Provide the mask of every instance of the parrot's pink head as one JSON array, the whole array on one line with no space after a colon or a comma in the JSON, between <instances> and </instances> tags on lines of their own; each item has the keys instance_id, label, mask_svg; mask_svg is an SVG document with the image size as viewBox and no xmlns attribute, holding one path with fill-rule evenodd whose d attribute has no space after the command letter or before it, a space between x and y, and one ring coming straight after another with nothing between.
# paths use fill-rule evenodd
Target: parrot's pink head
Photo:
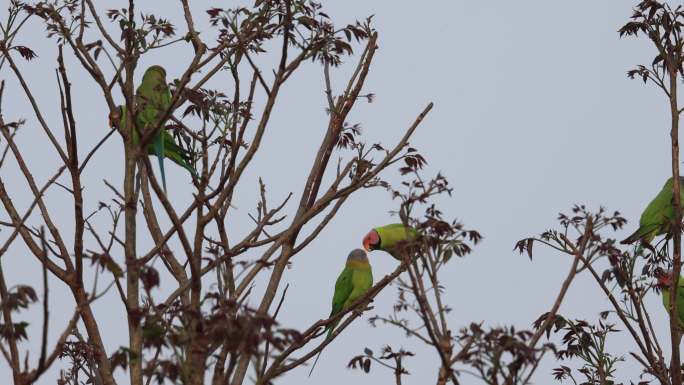
<instances>
[{"instance_id":1,"label":"parrot's pink head","mask_svg":"<svg viewBox=\"0 0 684 385\"><path fill-rule=\"evenodd\" d=\"M378 232L374 229L373 229L364 237L363 242L363 246L366 251L370 251L375 250L380 247L380 238Z\"/></svg>"},{"instance_id":2,"label":"parrot's pink head","mask_svg":"<svg viewBox=\"0 0 684 385\"><path fill-rule=\"evenodd\" d=\"M672 271L669 271L665 272L661 271L657 276L657 282L656 287L662 289L670 287L672 283L673 277Z\"/></svg>"}]
</instances>

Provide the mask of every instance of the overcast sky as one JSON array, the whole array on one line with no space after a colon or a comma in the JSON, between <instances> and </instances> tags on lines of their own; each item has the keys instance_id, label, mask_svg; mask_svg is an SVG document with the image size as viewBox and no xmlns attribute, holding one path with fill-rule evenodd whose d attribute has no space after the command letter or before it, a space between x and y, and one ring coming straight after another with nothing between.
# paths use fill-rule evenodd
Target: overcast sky
<instances>
[{"instance_id":1,"label":"overcast sky","mask_svg":"<svg viewBox=\"0 0 684 385\"><path fill-rule=\"evenodd\" d=\"M428 159L427 175L441 172L453 182L454 197L440 201L443 212L482 232L483 241L468 258L453 261L443 276L455 330L474 321L493 326L513 324L523 329L549 308L571 262L567 257L538 248L533 262L512 250L516 241L554 226L558 211L567 211L575 203L621 211L630 221L624 233L631 232L642 209L661 187L670 172L667 100L653 87L627 79L625 72L635 65L652 61L653 50L645 40L619 39L617 29L630 17L632 2L583 0L571 2L529 1L346 1L324 1L325 10L340 26L373 14L380 41L365 91L377 94L373 104L360 103L349 120L361 123L368 142L393 143L430 100L436 105L411 142ZM249 182L238 191L233 226L249 226L248 212L255 202L256 177L263 176L273 203L300 189L326 125L321 70L308 64L285 87L262 150L248 171ZM301 329L329 313L333 284L348 254L370 227L395 221L387 212L397 206L379 189L352 197L338 216L311 246L295 258L282 283L291 283L279 320L284 326ZM373 329L365 320L373 314L388 314L393 303L396 289L388 288L375 299L375 309L353 325L324 352L312 377L307 379L308 368L298 368L276 382L281 384L332 383L376 384L392 382L392 373L376 366L370 375L346 369L347 361L366 347L377 350L387 343L420 353L405 363L411 374L405 384L434 383L438 358L432 351L388 328ZM31 24L15 43L31 45L40 56L36 61L21 64L31 86L39 91L39 102L53 107L45 111L48 122L61 134L59 111L56 104L55 47L39 24ZM43 182L55 171L56 157L43 136L7 65L0 70L0 77L8 82L3 113L5 120L28 119L17 140L28 149L30 167L48 166L35 174ZM107 108L89 77L74 66L70 74L75 85L77 118L85 149L106 132ZM87 212L111 196L102 183L103 177L121 184L121 139L112 137L86 173ZM590 276L580 276L570 290L560 313L595 320L609 306ZM95 305L110 353L127 339L119 301L113 296ZM39 265L17 244L1 261L9 273L9 284L37 282ZM178 76L192 50L169 49L155 54L140 65L164 64L171 79ZM183 170L167 166L167 182L173 186L172 198L182 200L192 193ZM68 317L72 307L70 296L53 280L55 320ZM370 254L375 277L380 278L393 269L396 262L381 252ZM667 321L658 299L652 296L654 323L663 341L668 341ZM199 30L209 30L205 9L220 2L193 1ZM633 345L625 333L609 338L609 349L619 356ZM637 380L638 368L631 360L618 366L620 381ZM537 374L537 384L550 383L554 363L546 361ZM3 182L19 180L15 169L0 169ZM179 11L170 6L155 13L179 21ZM55 216L63 212L63 224L72 221L69 207L55 207ZM345 81L348 66L333 76L338 85ZM56 189L49 195L53 203L68 196ZM0 379L10 375L5 362L0 365ZM56 370L39 383L54 384ZM9 186L15 192L27 191L22 183ZM105 8L121 7L122 2L110 1ZM396 169L384 174L396 182ZM36 320L37 313L27 312L25 317ZM465 375L463 383L478 383ZM2 231L0 242L10 233Z\"/></svg>"}]
</instances>

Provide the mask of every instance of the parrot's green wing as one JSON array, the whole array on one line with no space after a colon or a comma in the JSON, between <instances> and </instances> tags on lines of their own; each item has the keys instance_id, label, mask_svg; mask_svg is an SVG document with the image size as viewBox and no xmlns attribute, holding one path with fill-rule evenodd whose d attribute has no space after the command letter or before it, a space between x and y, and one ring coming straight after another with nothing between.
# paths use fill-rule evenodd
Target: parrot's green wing
<instances>
[{"instance_id":1,"label":"parrot's green wing","mask_svg":"<svg viewBox=\"0 0 684 385\"><path fill-rule=\"evenodd\" d=\"M119 111L120 115L120 125L121 129L125 129L128 116L126 106L122 105L117 107ZM140 141L139 133L134 124L131 126L132 138L133 144L137 145ZM144 125L143 121L138 113L135 120L137 125L139 129L144 130ZM113 122L110 122L110 125L113 129Z\"/></svg>"},{"instance_id":2,"label":"parrot's green wing","mask_svg":"<svg viewBox=\"0 0 684 385\"><path fill-rule=\"evenodd\" d=\"M397 244L404 241L408 241L418 236L419 232L415 229L411 227L403 225L402 223L398 223L394 224L390 224L385 226L375 228L375 230L378 234L380 238L380 242L379 249L388 252L396 259L403 260L395 248Z\"/></svg>"},{"instance_id":3,"label":"parrot's green wing","mask_svg":"<svg viewBox=\"0 0 684 385\"><path fill-rule=\"evenodd\" d=\"M677 302L679 317L679 323L680 327L684 328L684 278L680 277L678 282L679 286L677 293ZM670 292L669 288L664 288L662 292L662 301L665 308L669 314Z\"/></svg>"},{"instance_id":4,"label":"parrot's green wing","mask_svg":"<svg viewBox=\"0 0 684 385\"><path fill-rule=\"evenodd\" d=\"M668 220L674 216L674 211L672 183L667 183L658 194L649 204L640 217L640 232L646 241L650 241L657 235L665 232L668 224Z\"/></svg>"},{"instance_id":5,"label":"parrot's green wing","mask_svg":"<svg viewBox=\"0 0 684 385\"><path fill-rule=\"evenodd\" d=\"M381 241L380 248L384 250L390 249L400 242L409 240L417 236L418 232L414 228L397 223L376 228Z\"/></svg>"},{"instance_id":6,"label":"parrot's green wing","mask_svg":"<svg viewBox=\"0 0 684 385\"><path fill-rule=\"evenodd\" d=\"M369 290L372 286L373 282L372 273L369 267L366 269L353 269L352 280L353 288L342 308L345 309L351 306L355 301Z\"/></svg>"},{"instance_id":7,"label":"parrot's green wing","mask_svg":"<svg viewBox=\"0 0 684 385\"><path fill-rule=\"evenodd\" d=\"M168 131L164 130L162 132L163 142L164 140L165 157L170 159L175 163L189 171L191 175L197 178L198 176L197 172L191 165L192 160L190 156L187 151L180 147L175 141L172 136Z\"/></svg>"},{"instance_id":8,"label":"parrot's green wing","mask_svg":"<svg viewBox=\"0 0 684 385\"><path fill-rule=\"evenodd\" d=\"M348 267L345 267L338 277L335 285L335 289L332 301L332 308L329 317L332 317L343 310L344 306L352 292L354 288L353 283L354 270ZM329 336L338 322L335 322L327 327Z\"/></svg>"},{"instance_id":9,"label":"parrot's green wing","mask_svg":"<svg viewBox=\"0 0 684 385\"><path fill-rule=\"evenodd\" d=\"M640 217L639 228L632 234L620 243L627 244L642 240L650 243L657 235L666 234L669 230L671 221L675 218L675 212L673 198L673 180L671 177L665 184L662 189L648 205ZM682 201L684 202L684 188L680 193ZM684 177L680 177L680 183L684 186Z\"/></svg>"}]
</instances>

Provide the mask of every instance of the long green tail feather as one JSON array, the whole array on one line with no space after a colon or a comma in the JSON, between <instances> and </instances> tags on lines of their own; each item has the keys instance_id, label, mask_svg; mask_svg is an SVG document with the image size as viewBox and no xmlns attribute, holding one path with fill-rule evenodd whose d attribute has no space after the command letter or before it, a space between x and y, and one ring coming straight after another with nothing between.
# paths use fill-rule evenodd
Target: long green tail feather
<instances>
[{"instance_id":1,"label":"long green tail feather","mask_svg":"<svg viewBox=\"0 0 684 385\"><path fill-rule=\"evenodd\" d=\"M339 322L339 320L330 325L327 327L328 331L326 337L326 341L330 338L332 333ZM323 350L321 350L316 357L316 358L313 364L309 373L309 377L310 377ZM334 315L331 311L331 313L330 317L334 316Z\"/></svg>"},{"instance_id":2,"label":"long green tail feather","mask_svg":"<svg viewBox=\"0 0 684 385\"><path fill-rule=\"evenodd\" d=\"M310 371L308 375L310 377L318 361L323 350L321 350L317 355L315 360Z\"/></svg>"},{"instance_id":3,"label":"long green tail feather","mask_svg":"<svg viewBox=\"0 0 684 385\"><path fill-rule=\"evenodd\" d=\"M161 137L161 134L154 139L154 145L155 153L158 159L162 181L164 191L166 194L167 188L166 190L166 186L164 164L165 151L164 150L164 142Z\"/></svg>"},{"instance_id":4,"label":"long green tail feather","mask_svg":"<svg viewBox=\"0 0 684 385\"><path fill-rule=\"evenodd\" d=\"M310 377L319 359L322 352L323 352L323 348L317 355L315 360L312 366L308 375ZM334 324L328 327L328 332L326 336L326 340L328 340L330 337L335 327L339 321Z\"/></svg>"}]
</instances>

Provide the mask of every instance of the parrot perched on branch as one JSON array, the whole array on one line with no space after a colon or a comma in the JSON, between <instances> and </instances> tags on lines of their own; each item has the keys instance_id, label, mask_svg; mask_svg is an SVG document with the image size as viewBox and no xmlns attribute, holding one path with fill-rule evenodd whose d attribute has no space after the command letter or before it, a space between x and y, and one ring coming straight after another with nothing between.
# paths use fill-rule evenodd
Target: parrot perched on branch
<instances>
[{"instance_id":1,"label":"parrot perched on branch","mask_svg":"<svg viewBox=\"0 0 684 385\"><path fill-rule=\"evenodd\" d=\"M400 246L403 242L407 242L416 238L419 234L418 230L412 227L406 226L400 223L399 223L374 228L365 236L362 243L365 250L369 251L376 250L382 250L387 252L396 259L402 261Z\"/></svg>"},{"instance_id":2,"label":"parrot perched on branch","mask_svg":"<svg viewBox=\"0 0 684 385\"><path fill-rule=\"evenodd\" d=\"M156 129L151 141L146 147L147 153L151 155L157 155L164 189L166 192L166 187L164 163L164 158L168 158L190 172L196 178L198 173L190 164L192 159L189 153L177 144L170 133L164 129L163 125L159 121L170 107L171 103L171 97L166 80L165 70L160 66L155 66L150 67L146 70L141 83L136 91L135 100L137 113L135 119L138 128L143 135L150 129ZM125 128L127 113L125 106L119 106L120 126ZM137 145L140 141L140 136L134 125L132 125L132 135L133 143Z\"/></svg>"},{"instance_id":3,"label":"parrot perched on branch","mask_svg":"<svg viewBox=\"0 0 684 385\"><path fill-rule=\"evenodd\" d=\"M166 73L163 67L154 65L150 67L145 71L141 84L137 89L135 99L137 112L136 123L142 123L142 127L138 127L142 134L146 134L149 129L156 129L154 134L150 143L158 160L164 189L166 192L165 174L164 165L165 143L162 132L165 131L160 121L171 105L171 95L166 82Z\"/></svg>"},{"instance_id":4,"label":"parrot perched on branch","mask_svg":"<svg viewBox=\"0 0 684 385\"><path fill-rule=\"evenodd\" d=\"M328 318L333 317L340 312L349 308L354 302L371 288L373 283L372 270L365 251L361 249L354 249L349 254L346 261L345 267L338 277L336 283L332 303L332 308ZM326 327L327 333L326 339L329 338L339 321L339 319ZM316 358L309 374L310 376L322 351L320 351Z\"/></svg>"},{"instance_id":5,"label":"parrot perched on branch","mask_svg":"<svg viewBox=\"0 0 684 385\"><path fill-rule=\"evenodd\" d=\"M672 270L662 274L658 278L657 287L662 290L662 301L665 308L669 315L670 307L670 300L671 298L670 289L673 277ZM680 327L684 329L684 278L680 276L678 281L677 298L678 314Z\"/></svg>"},{"instance_id":6,"label":"parrot perched on branch","mask_svg":"<svg viewBox=\"0 0 684 385\"><path fill-rule=\"evenodd\" d=\"M639 240L646 243L650 243L656 236L668 233L671 225L675 218L675 206L673 200L673 179L671 176L667 181L660 192L656 196L648 205L640 217L639 228L632 234L620 243L627 244L633 243ZM681 201L684 203L684 188L680 192ZM680 177L680 185L684 187L684 177Z\"/></svg>"}]
</instances>

